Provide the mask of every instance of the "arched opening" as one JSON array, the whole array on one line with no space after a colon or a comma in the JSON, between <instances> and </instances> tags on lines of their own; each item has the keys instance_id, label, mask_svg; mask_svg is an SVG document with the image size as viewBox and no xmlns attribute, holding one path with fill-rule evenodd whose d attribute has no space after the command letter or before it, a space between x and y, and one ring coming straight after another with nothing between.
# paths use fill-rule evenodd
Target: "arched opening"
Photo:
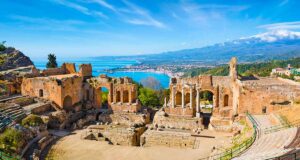
<instances>
[{"instance_id":1,"label":"arched opening","mask_svg":"<svg viewBox=\"0 0 300 160\"><path fill-rule=\"evenodd\" d=\"M66 96L64 99L63 104L63 108L69 110L73 109L72 108L72 104L73 106L72 102L72 98L70 96Z\"/></svg>"},{"instance_id":2,"label":"arched opening","mask_svg":"<svg viewBox=\"0 0 300 160\"><path fill-rule=\"evenodd\" d=\"M176 105L182 105L182 93L181 92L177 92L176 95L175 99L176 101Z\"/></svg>"},{"instance_id":3,"label":"arched opening","mask_svg":"<svg viewBox=\"0 0 300 160\"><path fill-rule=\"evenodd\" d=\"M109 90L105 87L101 87L100 90L101 90L100 94L101 92L101 108L104 109L108 109L108 100L109 96L108 98L109 94Z\"/></svg>"},{"instance_id":4,"label":"arched opening","mask_svg":"<svg viewBox=\"0 0 300 160\"><path fill-rule=\"evenodd\" d=\"M128 90L124 90L126 91L123 91L123 103L129 103L129 94Z\"/></svg>"},{"instance_id":5,"label":"arched opening","mask_svg":"<svg viewBox=\"0 0 300 160\"><path fill-rule=\"evenodd\" d=\"M185 96L185 104L191 103L190 102L190 93L186 93Z\"/></svg>"},{"instance_id":6,"label":"arched opening","mask_svg":"<svg viewBox=\"0 0 300 160\"><path fill-rule=\"evenodd\" d=\"M201 112L203 119L202 124L203 124L205 129L207 129L210 123L210 119L212 115L213 107L213 96L214 96L212 92L210 91L205 90L205 91L200 92L200 104Z\"/></svg>"},{"instance_id":7,"label":"arched opening","mask_svg":"<svg viewBox=\"0 0 300 160\"><path fill-rule=\"evenodd\" d=\"M41 88L39 91L39 97L43 97L43 90Z\"/></svg>"},{"instance_id":8,"label":"arched opening","mask_svg":"<svg viewBox=\"0 0 300 160\"><path fill-rule=\"evenodd\" d=\"M120 91L117 91L116 94L116 101L117 103L121 101L121 95Z\"/></svg>"},{"instance_id":9,"label":"arched opening","mask_svg":"<svg viewBox=\"0 0 300 160\"><path fill-rule=\"evenodd\" d=\"M230 106L229 105L229 96L226 94L224 97L224 107Z\"/></svg>"}]
</instances>

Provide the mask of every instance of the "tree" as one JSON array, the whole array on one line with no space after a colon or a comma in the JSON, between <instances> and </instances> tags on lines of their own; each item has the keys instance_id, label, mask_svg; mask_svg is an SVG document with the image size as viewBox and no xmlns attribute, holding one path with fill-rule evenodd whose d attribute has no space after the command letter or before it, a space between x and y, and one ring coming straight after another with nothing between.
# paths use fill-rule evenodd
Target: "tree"
<instances>
[{"instance_id":1,"label":"tree","mask_svg":"<svg viewBox=\"0 0 300 160\"><path fill-rule=\"evenodd\" d=\"M2 41L0 44L0 51L4 51L6 48L5 44L6 42L7 41Z\"/></svg>"},{"instance_id":2,"label":"tree","mask_svg":"<svg viewBox=\"0 0 300 160\"><path fill-rule=\"evenodd\" d=\"M144 107L145 106L155 108L159 107L160 105L160 101L159 94L156 93L156 91L149 88L140 88L139 91L139 95L138 97Z\"/></svg>"},{"instance_id":3,"label":"tree","mask_svg":"<svg viewBox=\"0 0 300 160\"><path fill-rule=\"evenodd\" d=\"M32 114L23 119L21 124L24 126L33 126L31 127L42 125L40 124L44 124L44 123L40 116L34 115Z\"/></svg>"},{"instance_id":4,"label":"tree","mask_svg":"<svg viewBox=\"0 0 300 160\"><path fill-rule=\"evenodd\" d=\"M162 84L161 86L160 80L159 82L156 78L152 77L148 77L146 78L141 80L141 83L144 87L153 89L154 90L158 90L162 89Z\"/></svg>"},{"instance_id":5,"label":"tree","mask_svg":"<svg viewBox=\"0 0 300 160\"><path fill-rule=\"evenodd\" d=\"M55 54L49 54L48 57L48 61L46 65L47 68L56 68L57 66L56 58Z\"/></svg>"},{"instance_id":6,"label":"tree","mask_svg":"<svg viewBox=\"0 0 300 160\"><path fill-rule=\"evenodd\" d=\"M104 105L108 103L108 91L102 91L101 97L102 103L102 105Z\"/></svg>"}]
</instances>

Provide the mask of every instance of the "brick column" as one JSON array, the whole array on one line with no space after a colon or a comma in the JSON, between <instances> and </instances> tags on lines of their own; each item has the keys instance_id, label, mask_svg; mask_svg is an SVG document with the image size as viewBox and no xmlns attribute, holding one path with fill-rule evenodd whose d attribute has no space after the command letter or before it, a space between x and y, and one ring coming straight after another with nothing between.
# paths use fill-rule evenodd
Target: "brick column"
<instances>
[{"instance_id":1,"label":"brick column","mask_svg":"<svg viewBox=\"0 0 300 160\"><path fill-rule=\"evenodd\" d=\"M193 88L194 87L190 86L190 109L194 108L193 107Z\"/></svg>"},{"instance_id":2,"label":"brick column","mask_svg":"<svg viewBox=\"0 0 300 160\"><path fill-rule=\"evenodd\" d=\"M196 88L197 93L196 94L196 117L200 118L200 89Z\"/></svg>"},{"instance_id":3,"label":"brick column","mask_svg":"<svg viewBox=\"0 0 300 160\"><path fill-rule=\"evenodd\" d=\"M185 97L184 90L184 86L182 84L182 108L185 108L185 102L184 104L185 99L184 95Z\"/></svg>"},{"instance_id":4,"label":"brick column","mask_svg":"<svg viewBox=\"0 0 300 160\"><path fill-rule=\"evenodd\" d=\"M130 89L129 92L129 104L133 103L132 102L132 89Z\"/></svg>"},{"instance_id":5,"label":"brick column","mask_svg":"<svg viewBox=\"0 0 300 160\"><path fill-rule=\"evenodd\" d=\"M177 87L173 86L172 91L172 108L175 108L175 98L176 88Z\"/></svg>"}]
</instances>

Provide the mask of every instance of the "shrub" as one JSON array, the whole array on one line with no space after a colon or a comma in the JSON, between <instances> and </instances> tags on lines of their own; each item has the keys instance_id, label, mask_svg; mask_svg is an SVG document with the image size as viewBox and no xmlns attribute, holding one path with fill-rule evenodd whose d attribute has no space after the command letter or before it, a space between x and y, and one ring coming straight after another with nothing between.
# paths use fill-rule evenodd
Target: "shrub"
<instances>
[{"instance_id":1,"label":"shrub","mask_svg":"<svg viewBox=\"0 0 300 160\"><path fill-rule=\"evenodd\" d=\"M41 117L36 115L31 114L31 115L28 116L22 120L22 125L25 126L33 126L31 127L42 125L40 124L44 124L44 123Z\"/></svg>"},{"instance_id":2,"label":"shrub","mask_svg":"<svg viewBox=\"0 0 300 160\"><path fill-rule=\"evenodd\" d=\"M1 148L5 150L6 151L11 152L15 152L25 143L23 135L20 131L17 130L12 128L9 128L5 130L3 134L0 135L0 144Z\"/></svg>"}]
</instances>

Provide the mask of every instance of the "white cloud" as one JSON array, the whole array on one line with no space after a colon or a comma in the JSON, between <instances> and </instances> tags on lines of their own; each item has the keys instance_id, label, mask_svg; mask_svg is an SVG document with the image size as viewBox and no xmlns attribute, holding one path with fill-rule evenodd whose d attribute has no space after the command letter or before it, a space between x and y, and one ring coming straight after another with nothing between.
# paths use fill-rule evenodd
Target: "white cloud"
<instances>
[{"instance_id":1,"label":"white cloud","mask_svg":"<svg viewBox=\"0 0 300 160\"><path fill-rule=\"evenodd\" d=\"M300 39L300 32L296 32L287 30L271 30L271 31L263 33L248 37L240 38L244 40L245 40L253 38L258 39L261 41L270 42L274 42L279 40L288 39L292 40L296 39Z\"/></svg>"},{"instance_id":2,"label":"white cloud","mask_svg":"<svg viewBox=\"0 0 300 160\"><path fill-rule=\"evenodd\" d=\"M96 16L99 17L103 18L108 19L108 17L106 15L99 11L96 11L88 9L88 8L78 4L70 2L63 0L54 0L53 2L57 3L61 5L63 5L70 8L74 9L86 15Z\"/></svg>"},{"instance_id":3,"label":"white cloud","mask_svg":"<svg viewBox=\"0 0 300 160\"><path fill-rule=\"evenodd\" d=\"M166 28L166 25L162 22L152 17L148 11L142 8L141 8L134 4L126 0L122 0L122 1L125 6L126 7L117 7L112 4L111 4L105 0L87 0L84 2L92 3L90 2L95 3L99 5L112 11L118 15L122 22L123 21L131 24L138 25L151 26L159 28Z\"/></svg>"},{"instance_id":4,"label":"white cloud","mask_svg":"<svg viewBox=\"0 0 300 160\"><path fill-rule=\"evenodd\" d=\"M118 13L118 11L115 7L104 0L89 0L92 2L98 3L100 5L113 11L117 13Z\"/></svg>"},{"instance_id":5,"label":"white cloud","mask_svg":"<svg viewBox=\"0 0 300 160\"><path fill-rule=\"evenodd\" d=\"M287 22L275 23L263 25L258 26L258 28L262 28L270 30L288 29L300 29L300 21L295 21L293 22Z\"/></svg>"},{"instance_id":6,"label":"white cloud","mask_svg":"<svg viewBox=\"0 0 300 160\"><path fill-rule=\"evenodd\" d=\"M147 10L141 8L125 0L122 1L130 8L126 12L130 14L132 14L137 18L128 18L128 20L125 20L129 23L139 25L144 25L153 26L159 28L166 28L166 25L163 23L157 20L150 15Z\"/></svg>"}]
</instances>

